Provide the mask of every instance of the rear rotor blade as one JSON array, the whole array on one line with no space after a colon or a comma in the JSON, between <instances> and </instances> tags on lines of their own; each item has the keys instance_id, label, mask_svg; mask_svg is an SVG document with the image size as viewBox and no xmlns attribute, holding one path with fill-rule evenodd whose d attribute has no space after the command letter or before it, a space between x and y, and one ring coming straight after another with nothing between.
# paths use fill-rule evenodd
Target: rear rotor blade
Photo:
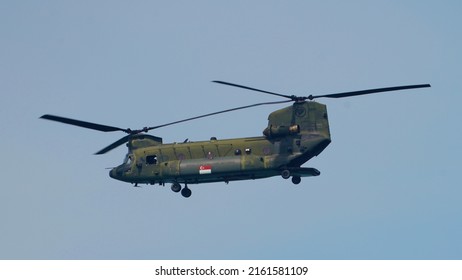
<instances>
[{"instance_id":1,"label":"rear rotor blade","mask_svg":"<svg viewBox=\"0 0 462 280\"><path fill-rule=\"evenodd\" d=\"M226 85L231 86L237 87L249 90L260 92L277 96L288 98L292 100L296 96L292 96L276 93L267 91L254 88L236 84L231 83L222 81L211 81L213 82Z\"/></svg>"},{"instance_id":2,"label":"rear rotor blade","mask_svg":"<svg viewBox=\"0 0 462 280\"><path fill-rule=\"evenodd\" d=\"M72 125L90 129L106 132L122 131L128 133L130 133L125 129L124 129L116 127L87 122L73 119L62 117L47 114L40 117L40 118Z\"/></svg>"},{"instance_id":3,"label":"rear rotor blade","mask_svg":"<svg viewBox=\"0 0 462 280\"><path fill-rule=\"evenodd\" d=\"M207 114L189 118L169 123L151 127L147 128L146 131L155 129L172 125L197 119L211 116L229 112L248 108L265 105L281 104L282 103L292 102L291 100L287 100L285 101L267 102L254 104L225 110Z\"/></svg>"},{"instance_id":4,"label":"rear rotor blade","mask_svg":"<svg viewBox=\"0 0 462 280\"><path fill-rule=\"evenodd\" d=\"M95 153L95 155L99 155L104 154L112 150L129 141L131 135L127 135L122 138L108 146L99 151Z\"/></svg>"},{"instance_id":5,"label":"rear rotor blade","mask_svg":"<svg viewBox=\"0 0 462 280\"><path fill-rule=\"evenodd\" d=\"M403 90L410 89L429 87L430 87L430 84L419 84L417 85L412 85L400 86L392 87L380 88L364 90L359 91L345 92L332 94L322 95L317 95L315 96L311 95L307 97L307 99L312 100L312 99L324 97L325 98L340 98L356 96L384 92Z\"/></svg>"}]
</instances>

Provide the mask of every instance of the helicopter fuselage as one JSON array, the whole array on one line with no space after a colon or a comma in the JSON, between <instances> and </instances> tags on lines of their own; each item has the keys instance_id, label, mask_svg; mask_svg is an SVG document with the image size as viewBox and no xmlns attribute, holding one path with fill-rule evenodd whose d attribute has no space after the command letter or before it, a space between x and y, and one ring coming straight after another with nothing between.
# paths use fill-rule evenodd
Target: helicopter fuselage
<instances>
[{"instance_id":1,"label":"helicopter fuselage","mask_svg":"<svg viewBox=\"0 0 462 280\"><path fill-rule=\"evenodd\" d=\"M321 173L313 168L303 168L301 165L324 150L331 141L327 116L326 106L316 102L297 102L290 106L269 114L268 125L263 132L265 136L219 140L213 137L208 141L190 142L163 144L160 138L144 134L135 135L127 144L129 150L125 162L110 171L110 176L115 179L136 184L163 184L168 183L181 184L195 184L211 182L226 182L240 180L257 179L281 175L286 179L295 177L294 183L300 183L300 177L317 176Z\"/></svg>"}]
</instances>

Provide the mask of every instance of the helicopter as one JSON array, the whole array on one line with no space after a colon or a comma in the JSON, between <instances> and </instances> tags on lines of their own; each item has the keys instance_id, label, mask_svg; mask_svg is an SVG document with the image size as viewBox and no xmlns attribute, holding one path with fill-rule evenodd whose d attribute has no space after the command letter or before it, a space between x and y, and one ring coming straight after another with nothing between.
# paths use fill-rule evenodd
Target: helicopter
<instances>
[{"instance_id":1,"label":"helicopter","mask_svg":"<svg viewBox=\"0 0 462 280\"><path fill-rule=\"evenodd\" d=\"M301 166L312 158L319 155L331 142L331 138L326 105L316 102L317 98L340 98L402 90L430 87L430 84L407 85L319 95L300 96L283 94L222 81L211 81L219 84L241 88L284 98L286 100L259 103L220 111L193 117L160 125L133 130L129 128L126 129L47 114L39 118L104 132L120 131L128 134L94 154L104 154L126 143L128 151L122 164L111 169L108 175L112 178L138 186L138 184L159 185L171 184L171 190L187 198L191 196L192 192L188 185L206 183L245 180L252 180L280 176L284 179L291 179L292 183L298 185L303 177L320 176L320 171L315 168ZM268 125L260 136L219 140L213 137L206 141L193 142L188 140L178 143L163 143L162 138L147 134L149 131L164 127L228 112L266 105L293 103L268 115Z\"/></svg>"}]
</instances>

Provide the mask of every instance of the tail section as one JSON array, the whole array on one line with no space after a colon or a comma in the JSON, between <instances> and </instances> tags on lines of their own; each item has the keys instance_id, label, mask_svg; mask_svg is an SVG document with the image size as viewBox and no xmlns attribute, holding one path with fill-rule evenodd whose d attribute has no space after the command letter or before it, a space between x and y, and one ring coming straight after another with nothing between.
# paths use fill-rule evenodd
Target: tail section
<instances>
[{"instance_id":1,"label":"tail section","mask_svg":"<svg viewBox=\"0 0 462 280\"><path fill-rule=\"evenodd\" d=\"M279 152L282 154L288 153L292 158L287 166L299 167L308 160L322 152L327 147L331 141L327 112L327 107L323 104L315 102L303 102L296 102L291 106L278 110L270 114L268 118L268 126L263 132L268 138L280 143L281 148Z\"/></svg>"}]
</instances>

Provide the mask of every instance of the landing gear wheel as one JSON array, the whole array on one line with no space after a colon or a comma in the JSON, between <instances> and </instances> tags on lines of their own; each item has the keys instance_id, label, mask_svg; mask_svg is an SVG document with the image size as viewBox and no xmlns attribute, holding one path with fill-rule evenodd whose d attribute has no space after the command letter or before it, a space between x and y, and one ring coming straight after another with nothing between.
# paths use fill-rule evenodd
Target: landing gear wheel
<instances>
[{"instance_id":1,"label":"landing gear wheel","mask_svg":"<svg viewBox=\"0 0 462 280\"><path fill-rule=\"evenodd\" d=\"M181 191L182 196L186 198L189 198L191 196L192 192L186 185Z\"/></svg>"},{"instance_id":2,"label":"landing gear wheel","mask_svg":"<svg viewBox=\"0 0 462 280\"><path fill-rule=\"evenodd\" d=\"M292 183L296 185L300 184L301 180L301 177L297 176L293 176L292 179Z\"/></svg>"},{"instance_id":3,"label":"landing gear wheel","mask_svg":"<svg viewBox=\"0 0 462 280\"><path fill-rule=\"evenodd\" d=\"M171 189L172 191L177 193L181 191L181 186L180 184L175 182L175 183L172 184Z\"/></svg>"},{"instance_id":4,"label":"landing gear wheel","mask_svg":"<svg viewBox=\"0 0 462 280\"><path fill-rule=\"evenodd\" d=\"M282 171L281 174L282 178L287 179L291 178L290 177L290 171L286 169Z\"/></svg>"}]
</instances>

